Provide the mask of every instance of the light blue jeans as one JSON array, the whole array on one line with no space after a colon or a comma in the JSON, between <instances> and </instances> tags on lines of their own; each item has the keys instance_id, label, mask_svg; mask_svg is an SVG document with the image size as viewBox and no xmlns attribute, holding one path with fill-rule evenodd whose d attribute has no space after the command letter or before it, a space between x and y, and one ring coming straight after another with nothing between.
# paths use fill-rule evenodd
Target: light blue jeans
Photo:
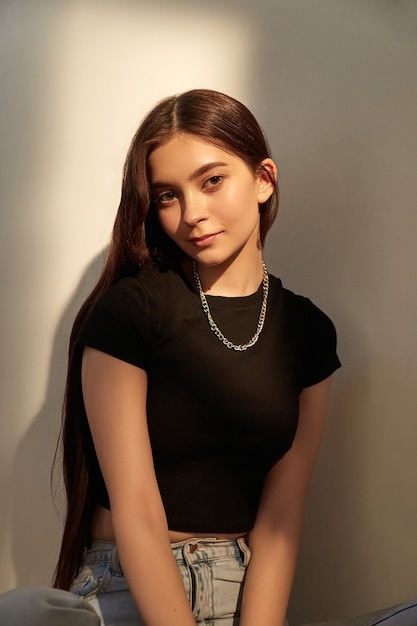
<instances>
[{"instance_id":1,"label":"light blue jeans","mask_svg":"<svg viewBox=\"0 0 417 626\"><path fill-rule=\"evenodd\" d=\"M100 626L102 622L99 616L88 601L77 595L62 590L43 588L19 588L0 594L0 626ZM304 626L417 626L417 599L406 603L355 618L337 620L311 624ZM117 618L113 624L120 624Z\"/></svg>"},{"instance_id":2,"label":"light blue jeans","mask_svg":"<svg viewBox=\"0 0 417 626\"><path fill-rule=\"evenodd\" d=\"M250 556L250 550L243 538L237 540L191 539L171 545L196 622L202 626L237 626L239 620L242 585ZM143 626L143 622L136 608L121 568L116 545L109 542L95 541L87 552L82 569L73 584L71 591L85 600L96 610L102 621L102 626Z\"/></svg>"}]
</instances>

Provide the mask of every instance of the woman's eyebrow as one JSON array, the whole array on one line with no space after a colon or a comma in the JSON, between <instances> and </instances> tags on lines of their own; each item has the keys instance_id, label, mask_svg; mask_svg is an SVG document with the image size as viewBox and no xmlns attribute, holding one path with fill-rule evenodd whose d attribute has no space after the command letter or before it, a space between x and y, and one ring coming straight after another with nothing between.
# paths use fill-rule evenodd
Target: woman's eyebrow
<instances>
[{"instance_id":1,"label":"woman's eyebrow","mask_svg":"<svg viewBox=\"0 0 417 626\"><path fill-rule=\"evenodd\" d=\"M224 162L212 162L202 166L193 172L187 180L191 181L206 173L212 169L213 169L220 166L221 167L227 166L228 164Z\"/></svg>"},{"instance_id":2,"label":"woman's eyebrow","mask_svg":"<svg viewBox=\"0 0 417 626\"><path fill-rule=\"evenodd\" d=\"M217 167L224 167L228 165L226 162L215 161L217 162L211 162L204 165L195 170L187 179L190 182L194 180L200 176ZM155 181L151 183L152 190L162 188L171 187L173 183L161 181Z\"/></svg>"}]
</instances>

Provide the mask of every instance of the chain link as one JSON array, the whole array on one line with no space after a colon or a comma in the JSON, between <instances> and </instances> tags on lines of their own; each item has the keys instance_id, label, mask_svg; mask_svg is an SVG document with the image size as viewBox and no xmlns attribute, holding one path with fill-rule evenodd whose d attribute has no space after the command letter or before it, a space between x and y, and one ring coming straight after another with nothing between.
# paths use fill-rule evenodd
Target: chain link
<instances>
[{"instance_id":1,"label":"chain link","mask_svg":"<svg viewBox=\"0 0 417 626\"><path fill-rule=\"evenodd\" d=\"M255 334L252 337L246 344L235 344L226 338L218 327L213 318L205 295L202 289L201 282L197 270L195 261L193 259L192 263L194 280L199 293L202 309L208 320L211 329L219 340L229 349L232 349L236 351L244 351L256 344L263 328L266 315L267 303L269 288L269 276L264 262L262 260L263 274L263 299L261 309Z\"/></svg>"}]
</instances>

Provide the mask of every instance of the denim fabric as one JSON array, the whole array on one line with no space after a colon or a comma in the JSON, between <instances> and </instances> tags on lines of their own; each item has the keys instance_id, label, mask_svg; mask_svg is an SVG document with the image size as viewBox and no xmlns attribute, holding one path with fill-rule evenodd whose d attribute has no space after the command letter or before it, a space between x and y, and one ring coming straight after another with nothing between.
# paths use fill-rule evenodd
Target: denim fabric
<instances>
[{"instance_id":1,"label":"denim fabric","mask_svg":"<svg viewBox=\"0 0 417 626\"><path fill-rule=\"evenodd\" d=\"M202 626L237 626L239 619L242 585L246 569L250 559L250 551L243 538L236 540L191 539L171 545L196 622ZM116 544L108 542L95 541L87 552L82 570L74 582L71 590L89 603L101 617L103 626L143 626L143 622L136 608L121 569Z\"/></svg>"},{"instance_id":2,"label":"denim fabric","mask_svg":"<svg viewBox=\"0 0 417 626\"><path fill-rule=\"evenodd\" d=\"M99 626L103 623L88 601L76 595L55 589L39 588L29 588L25 589L16 589L0 594L0 626ZM417 599L406 603L365 615L348 619L342 619L305 625L306 626L417 626ZM118 626L122 623L116 614L114 621L107 622L107 625ZM141 624L133 615L133 621L123 623ZM226 624L218 621L214 624Z\"/></svg>"},{"instance_id":3,"label":"denim fabric","mask_svg":"<svg viewBox=\"0 0 417 626\"><path fill-rule=\"evenodd\" d=\"M19 588L0 594L0 626L100 626L100 618L92 608L80 598L66 591L44 588Z\"/></svg>"}]
</instances>

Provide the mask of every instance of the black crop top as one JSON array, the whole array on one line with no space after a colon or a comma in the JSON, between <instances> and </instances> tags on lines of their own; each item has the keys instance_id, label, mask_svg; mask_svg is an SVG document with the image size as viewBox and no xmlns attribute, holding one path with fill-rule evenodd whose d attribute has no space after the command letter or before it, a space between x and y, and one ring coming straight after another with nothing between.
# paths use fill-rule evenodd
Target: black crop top
<instances>
[{"instance_id":1,"label":"black crop top","mask_svg":"<svg viewBox=\"0 0 417 626\"><path fill-rule=\"evenodd\" d=\"M148 375L147 416L156 474L170 529L211 534L246 532L253 526L265 473L290 449L297 427L299 394L302 389L323 380L340 366L336 351L336 335L332 321L310 301L283 288L280 280L271 276L266 318L263 330L257 343L246 351L238 352L226 348L213 333L202 310L198 294L180 275L171 270L166 272L146 271L136 278L125 278L114 284L92 310L84 323L79 336L79 346L88 345L146 370ZM250 296L230 298L218 296L207 296L213 317L225 336L235 343L245 343L252 336L257 323L262 299L262 285L259 290ZM91 462L98 503L109 508L109 500L97 462L94 458Z\"/></svg>"}]
</instances>

